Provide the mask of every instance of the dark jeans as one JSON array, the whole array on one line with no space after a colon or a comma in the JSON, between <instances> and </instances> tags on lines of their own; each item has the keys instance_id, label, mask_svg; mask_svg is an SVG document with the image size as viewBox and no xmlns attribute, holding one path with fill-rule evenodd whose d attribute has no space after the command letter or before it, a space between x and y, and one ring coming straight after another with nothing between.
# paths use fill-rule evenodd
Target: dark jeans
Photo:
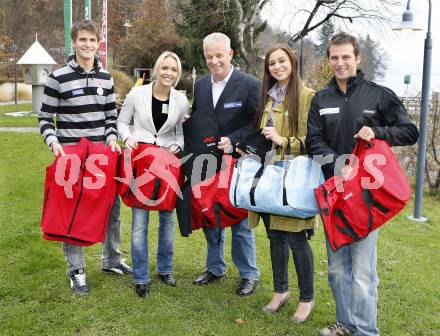
<instances>
[{"instance_id":1,"label":"dark jeans","mask_svg":"<svg viewBox=\"0 0 440 336\"><path fill-rule=\"evenodd\" d=\"M283 293L288 291L288 272L289 246L292 252L298 281L298 286L300 293L299 301L304 302L309 302L313 300L314 294L313 280L314 268L313 253L307 239L306 230L298 232L289 232L270 229L270 214L260 214L263 220L270 243L270 250L274 283L274 291L277 293Z\"/></svg>"}]
</instances>

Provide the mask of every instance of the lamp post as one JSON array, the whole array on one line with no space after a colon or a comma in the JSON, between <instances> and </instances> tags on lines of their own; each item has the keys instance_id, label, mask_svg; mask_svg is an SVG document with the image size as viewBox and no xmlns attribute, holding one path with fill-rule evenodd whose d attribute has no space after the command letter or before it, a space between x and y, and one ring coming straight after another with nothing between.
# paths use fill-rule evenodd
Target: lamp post
<instances>
[{"instance_id":1,"label":"lamp post","mask_svg":"<svg viewBox=\"0 0 440 336\"><path fill-rule=\"evenodd\" d=\"M414 214L410 218L415 221L423 222L427 220L427 218L422 216L422 209L423 191L425 167L427 140L428 119L431 70L432 49L431 28L431 17L432 7L431 0L428 0L429 4L428 23L427 32L424 44L423 76L422 83L422 91L420 117L417 163L416 182L416 187L414 209ZM401 24L392 30L402 31L405 30L421 30L417 28L414 28L413 19L413 14L410 8L411 0L408 0L406 10L403 12Z\"/></svg>"},{"instance_id":2,"label":"lamp post","mask_svg":"<svg viewBox=\"0 0 440 336\"><path fill-rule=\"evenodd\" d=\"M17 62L16 55L17 49L18 49L16 44L14 42L13 46L14 56L14 100L16 106L17 104Z\"/></svg>"},{"instance_id":3,"label":"lamp post","mask_svg":"<svg viewBox=\"0 0 440 336\"><path fill-rule=\"evenodd\" d=\"M304 36L300 35L301 39L300 50L300 60L299 58L300 75L301 79L304 79L304 64L303 47L303 37Z\"/></svg>"}]
</instances>

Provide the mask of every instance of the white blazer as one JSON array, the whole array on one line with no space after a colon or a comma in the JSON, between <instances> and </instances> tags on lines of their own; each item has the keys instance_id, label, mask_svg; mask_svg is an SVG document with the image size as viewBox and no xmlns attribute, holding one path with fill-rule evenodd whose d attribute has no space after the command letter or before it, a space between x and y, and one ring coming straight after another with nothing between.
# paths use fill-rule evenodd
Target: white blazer
<instances>
[{"instance_id":1,"label":"white blazer","mask_svg":"<svg viewBox=\"0 0 440 336\"><path fill-rule=\"evenodd\" d=\"M183 151L184 144L182 124L184 114L189 112L189 104L186 96L182 93L172 88L170 94L167 120L159 130L156 130L153 120L152 113L152 88L153 82L148 85L133 87L125 99L117 121L117 128L124 142L130 137L133 137L136 141L154 144L163 147L169 147L174 144L178 144Z\"/></svg>"}]
</instances>

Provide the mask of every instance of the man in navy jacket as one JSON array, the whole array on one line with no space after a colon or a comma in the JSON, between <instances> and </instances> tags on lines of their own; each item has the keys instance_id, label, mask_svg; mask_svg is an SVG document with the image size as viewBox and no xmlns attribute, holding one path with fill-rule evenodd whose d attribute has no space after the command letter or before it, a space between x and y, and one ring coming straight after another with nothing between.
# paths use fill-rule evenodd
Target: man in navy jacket
<instances>
[{"instance_id":1,"label":"man in navy jacket","mask_svg":"<svg viewBox=\"0 0 440 336\"><path fill-rule=\"evenodd\" d=\"M222 33L212 33L204 38L203 45L205 59L210 73L199 79L195 84L194 99L192 113L205 113L214 111L216 117L220 139L217 148L225 153L232 153L234 145L252 131L254 116L259 104L260 84L258 80L247 74L240 72L231 65L233 51L230 46L230 38ZM256 265L256 252L253 231L248 229L247 218L231 228L232 234L232 246L231 250L232 258L239 271L241 279L240 284L236 292L239 295L251 295L257 287L259 276L259 271ZM219 279L225 275L226 263L224 258L225 230L222 229L220 239L218 243L218 228L203 228L207 244L206 271L196 279L193 284L200 285L207 284Z\"/></svg>"}]
</instances>

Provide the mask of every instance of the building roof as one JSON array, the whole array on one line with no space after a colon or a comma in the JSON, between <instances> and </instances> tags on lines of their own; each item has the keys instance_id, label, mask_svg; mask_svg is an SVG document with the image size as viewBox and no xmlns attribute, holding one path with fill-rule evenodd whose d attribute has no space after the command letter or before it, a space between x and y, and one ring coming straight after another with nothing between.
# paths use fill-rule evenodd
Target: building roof
<instances>
[{"instance_id":1,"label":"building roof","mask_svg":"<svg viewBox=\"0 0 440 336\"><path fill-rule=\"evenodd\" d=\"M32 45L19 60L16 64L22 64L26 65L33 64L57 64L56 62L50 55L37 40L32 44Z\"/></svg>"}]
</instances>

